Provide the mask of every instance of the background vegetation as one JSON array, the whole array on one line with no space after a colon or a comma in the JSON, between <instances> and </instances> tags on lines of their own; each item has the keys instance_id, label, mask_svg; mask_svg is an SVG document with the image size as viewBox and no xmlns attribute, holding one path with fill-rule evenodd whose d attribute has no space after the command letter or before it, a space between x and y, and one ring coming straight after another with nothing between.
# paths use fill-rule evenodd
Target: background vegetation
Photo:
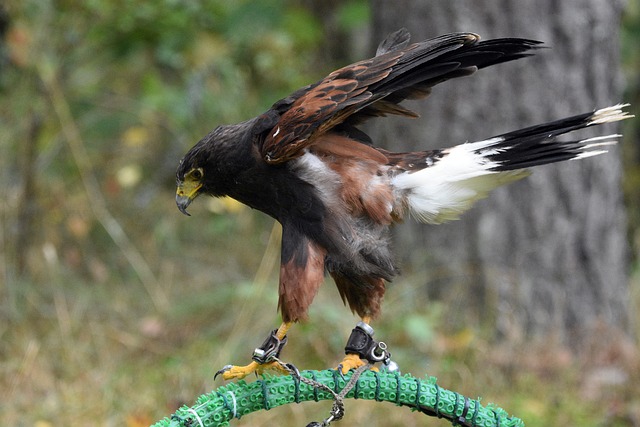
<instances>
[{"instance_id":1,"label":"background vegetation","mask_svg":"<svg viewBox=\"0 0 640 427\"><path fill-rule=\"evenodd\" d=\"M273 101L351 59L357 59L368 52L368 3L359 0L327 2L323 9L314 2L277 0L228 2L223 0L89 1L11 0L0 5L0 173L3 181L0 238L0 419L5 425L146 425L172 412L179 405L216 386L212 373L227 362L242 362L278 318L275 310L279 231L269 219L229 200L200 200L192 207L193 218L180 216L173 201L175 166L185 150L217 124L242 120L267 109ZM551 342L532 342L524 348L490 339L482 325L456 324L446 301L431 301L405 276L389 290L379 334L393 341L392 352L404 371L438 376L443 386L496 403L527 421L527 425L640 426L640 359L636 337L614 335L579 356ZM312 321L293 330L284 357L302 368L322 369L338 362L352 319L332 286L325 286L312 309ZM637 126L631 122L626 130L627 188L631 243L636 255L640 246L640 182ZM625 68L629 84L628 99L640 106L640 5L630 0L625 21ZM328 405L295 405L244 419L239 425L305 424L326 414ZM420 416L359 403L347 405L350 424L424 425ZM640 283L636 258L631 287L636 313L640 310ZM372 408L382 415L371 418Z\"/></svg>"}]
</instances>

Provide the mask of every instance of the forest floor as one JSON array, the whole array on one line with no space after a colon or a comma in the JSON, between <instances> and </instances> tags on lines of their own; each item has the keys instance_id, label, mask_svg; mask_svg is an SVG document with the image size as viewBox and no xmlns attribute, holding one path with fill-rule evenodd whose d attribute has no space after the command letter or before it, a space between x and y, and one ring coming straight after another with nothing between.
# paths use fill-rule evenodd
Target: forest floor
<instances>
[{"instance_id":1,"label":"forest floor","mask_svg":"<svg viewBox=\"0 0 640 427\"><path fill-rule=\"evenodd\" d=\"M51 285L15 284L2 308L9 320L2 328L0 375L0 422L5 426L145 426L173 413L182 404L192 404L197 396L222 384L221 379L214 380L213 373L227 363L243 363L271 327L278 324L274 270L263 263L262 274L252 281L234 281L232 285L209 285L206 275L193 277L191 281L181 281L168 270L160 279L158 290L170 303L160 307L152 304L147 289L139 285L108 283L98 286L60 275ZM420 376L437 376L440 385L472 397L481 396L483 403L493 402L524 421L528 427L565 425L596 426L640 426L640 355L636 339L602 328L580 355L551 341L492 344L481 329L473 326L450 330L446 303L429 303L421 291L412 286L396 286L389 290L383 317L376 326L376 335L385 339L402 370ZM282 357L303 369L323 369L338 364L345 340L356 319L343 307L333 286L323 287L311 311L311 321L292 330ZM348 401L345 425L398 426L426 425L422 415L376 402ZM292 405L245 417L233 425L259 426L266 425L300 426L325 417L329 409L328 402ZM640 312L640 282L637 276L632 283L635 315ZM446 424L443 420L431 419L427 425Z\"/></svg>"},{"instance_id":2,"label":"forest floor","mask_svg":"<svg viewBox=\"0 0 640 427\"><path fill-rule=\"evenodd\" d=\"M0 313L0 365L0 424L16 426L145 426L173 413L178 407L223 384L221 379L214 380L214 373L224 365L247 363L252 351L279 322L277 311L278 230L262 217L241 209L227 217L154 223L153 240L138 242L156 272L155 283L144 285L125 268L120 271L89 261L85 278L63 266L75 259L71 250L41 269L39 282L11 281L5 284ZM402 275L387 291L382 317L374 325L377 338L386 342L403 373L437 377L441 386L504 408L509 413L523 419L528 427L569 425L592 426L640 426L640 353L637 336L628 336L599 325L594 328L592 337L577 354L551 338L496 342L493 331L460 319L466 296L461 292L454 301L429 301L417 278ZM336 366L341 359L346 338L357 320L341 302L335 286L325 283L311 308L309 322L295 326L289 333L289 342L280 357L302 369L323 369ZM348 401L345 425L425 426L424 415L374 402ZM330 402L291 405L244 417L233 425L252 426L273 425L298 426L327 417ZM632 320L636 333L640 330L640 269L631 280ZM431 419L428 425L446 424L444 420Z\"/></svg>"}]
</instances>

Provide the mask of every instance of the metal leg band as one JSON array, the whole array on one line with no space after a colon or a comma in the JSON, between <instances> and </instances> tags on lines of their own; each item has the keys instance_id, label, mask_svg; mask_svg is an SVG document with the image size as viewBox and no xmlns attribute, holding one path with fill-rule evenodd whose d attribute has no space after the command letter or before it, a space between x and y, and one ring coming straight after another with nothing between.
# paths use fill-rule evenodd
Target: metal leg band
<instances>
[{"instance_id":1,"label":"metal leg band","mask_svg":"<svg viewBox=\"0 0 640 427\"><path fill-rule=\"evenodd\" d=\"M277 336L277 329L274 329L269 336L260 347L256 348L254 351L252 359L259 364L263 364L271 362L278 358L282 349L287 344L287 337L280 339Z\"/></svg>"},{"instance_id":2,"label":"metal leg band","mask_svg":"<svg viewBox=\"0 0 640 427\"><path fill-rule=\"evenodd\" d=\"M387 349L385 342L379 342L373 339L374 330L367 324L363 322L359 322L353 330L349 338L345 347L345 354L356 354L362 359L364 359L372 363L381 362L387 362L391 356Z\"/></svg>"}]
</instances>

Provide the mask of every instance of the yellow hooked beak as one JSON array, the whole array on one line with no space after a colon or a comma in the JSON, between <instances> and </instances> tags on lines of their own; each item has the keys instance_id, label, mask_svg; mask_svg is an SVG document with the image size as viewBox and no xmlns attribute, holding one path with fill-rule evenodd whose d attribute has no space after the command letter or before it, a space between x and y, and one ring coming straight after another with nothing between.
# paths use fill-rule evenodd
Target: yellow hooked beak
<instances>
[{"instance_id":1,"label":"yellow hooked beak","mask_svg":"<svg viewBox=\"0 0 640 427\"><path fill-rule=\"evenodd\" d=\"M200 188L202 187L202 182L189 180L184 182L179 182L177 187L176 194L176 203L179 210L185 215L190 216L190 215L186 210L192 201L198 196Z\"/></svg>"}]
</instances>

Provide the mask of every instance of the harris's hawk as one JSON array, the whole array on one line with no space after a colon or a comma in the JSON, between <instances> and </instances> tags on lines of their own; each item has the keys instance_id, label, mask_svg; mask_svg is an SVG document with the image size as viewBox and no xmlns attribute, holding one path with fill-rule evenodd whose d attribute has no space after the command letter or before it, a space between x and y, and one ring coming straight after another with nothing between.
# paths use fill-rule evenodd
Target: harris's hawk
<instances>
[{"instance_id":1,"label":"harris's hawk","mask_svg":"<svg viewBox=\"0 0 640 427\"><path fill-rule=\"evenodd\" d=\"M371 138L356 126L369 119L391 115L418 117L415 113L401 105L402 100L428 97L433 86L449 79L470 75L479 69L531 55L541 42L513 37L482 41L473 33L455 33L412 44L408 32L402 28L380 43L375 57L345 67L275 103L266 113L238 124L218 126L195 145L181 161L177 171L176 203L183 214L197 195L229 196L274 218L283 225L278 305L283 322L254 354L254 361L246 366L229 366L222 370L224 379L241 378L252 372L280 366L276 357L286 340L286 333L293 323L307 319L308 309L327 272L334 280L344 302L362 318L348 342L345 359L340 366L343 373L368 361L378 361L388 355L373 339L369 323L378 316L385 285L399 273L389 246L389 226L410 216L421 222L436 224L455 219L495 187L524 177L529 167L566 160L579 159L603 153L603 146L615 143L617 135L560 141L557 137L574 130L630 117L620 105L510 132L489 139L431 151L399 153L376 147Z\"/></svg>"}]
</instances>

